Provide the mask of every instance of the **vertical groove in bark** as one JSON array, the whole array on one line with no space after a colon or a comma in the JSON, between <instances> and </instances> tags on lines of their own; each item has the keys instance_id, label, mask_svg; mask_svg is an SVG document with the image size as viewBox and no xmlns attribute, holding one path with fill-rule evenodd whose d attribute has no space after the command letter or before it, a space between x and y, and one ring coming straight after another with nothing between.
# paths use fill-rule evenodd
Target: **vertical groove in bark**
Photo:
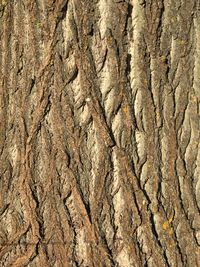
<instances>
[{"instance_id":1,"label":"vertical groove in bark","mask_svg":"<svg viewBox=\"0 0 200 267\"><path fill-rule=\"evenodd\" d=\"M158 1L78 0L49 1L45 0L9 1L0 1L1 38L0 43L0 207L0 266L96 266L162 266L199 266L200 226L200 193L199 114L200 83L199 72L200 56L199 9L197 1Z\"/></svg>"}]
</instances>

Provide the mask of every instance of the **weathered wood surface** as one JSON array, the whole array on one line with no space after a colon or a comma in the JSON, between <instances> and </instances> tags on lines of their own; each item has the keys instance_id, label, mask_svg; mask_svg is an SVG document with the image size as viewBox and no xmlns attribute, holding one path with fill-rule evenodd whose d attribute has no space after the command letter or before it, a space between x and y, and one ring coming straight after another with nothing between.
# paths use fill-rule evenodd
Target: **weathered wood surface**
<instances>
[{"instance_id":1,"label":"weathered wood surface","mask_svg":"<svg viewBox=\"0 0 200 267\"><path fill-rule=\"evenodd\" d=\"M200 161L199 138L200 131L199 118L200 80L200 2L196 0L134 0L130 1L110 0L71 0L67 1L51 0L0 0L0 267L84 266L93 267L109 266L130 267L145 266L200 267Z\"/></svg>"}]
</instances>

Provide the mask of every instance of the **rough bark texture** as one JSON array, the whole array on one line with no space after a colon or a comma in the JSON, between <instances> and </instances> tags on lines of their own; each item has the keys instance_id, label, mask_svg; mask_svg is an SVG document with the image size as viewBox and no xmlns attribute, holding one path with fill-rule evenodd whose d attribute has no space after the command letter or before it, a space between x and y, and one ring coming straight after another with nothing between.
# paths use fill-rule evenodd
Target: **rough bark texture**
<instances>
[{"instance_id":1,"label":"rough bark texture","mask_svg":"<svg viewBox=\"0 0 200 267\"><path fill-rule=\"evenodd\" d=\"M126 267L149 266L195 267L200 266L200 154L199 146L200 52L200 0L134 0L130 1L108 0L0 0L0 176L0 267L20 267L25 266L34 267L59 266L108 267L113 266Z\"/></svg>"}]
</instances>

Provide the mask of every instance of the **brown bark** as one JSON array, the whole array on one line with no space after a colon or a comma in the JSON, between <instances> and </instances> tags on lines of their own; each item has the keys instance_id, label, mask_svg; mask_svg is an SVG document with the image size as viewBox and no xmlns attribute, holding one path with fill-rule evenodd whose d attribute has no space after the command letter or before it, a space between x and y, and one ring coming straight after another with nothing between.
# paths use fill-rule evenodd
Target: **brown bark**
<instances>
[{"instance_id":1,"label":"brown bark","mask_svg":"<svg viewBox=\"0 0 200 267\"><path fill-rule=\"evenodd\" d=\"M192 267L200 266L200 170L199 127L200 71L200 5L198 0L134 0L130 1L110 0L2 0L0 4L0 205L0 266L22 267L69 266L107 267L111 266L128 267L153 266Z\"/></svg>"}]
</instances>

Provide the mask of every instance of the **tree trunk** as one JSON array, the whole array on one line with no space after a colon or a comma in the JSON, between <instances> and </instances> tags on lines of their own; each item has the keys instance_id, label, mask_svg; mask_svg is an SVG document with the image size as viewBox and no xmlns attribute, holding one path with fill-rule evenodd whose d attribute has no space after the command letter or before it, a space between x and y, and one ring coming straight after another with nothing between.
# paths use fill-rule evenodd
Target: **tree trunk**
<instances>
[{"instance_id":1,"label":"tree trunk","mask_svg":"<svg viewBox=\"0 0 200 267\"><path fill-rule=\"evenodd\" d=\"M0 267L19 267L26 266L33 267L60 266L107 267L113 266L126 267L156 266L191 267L200 266L200 158L199 142L200 126L199 122L200 76L200 2L196 0L67 0L0 0L0 165Z\"/></svg>"}]
</instances>

